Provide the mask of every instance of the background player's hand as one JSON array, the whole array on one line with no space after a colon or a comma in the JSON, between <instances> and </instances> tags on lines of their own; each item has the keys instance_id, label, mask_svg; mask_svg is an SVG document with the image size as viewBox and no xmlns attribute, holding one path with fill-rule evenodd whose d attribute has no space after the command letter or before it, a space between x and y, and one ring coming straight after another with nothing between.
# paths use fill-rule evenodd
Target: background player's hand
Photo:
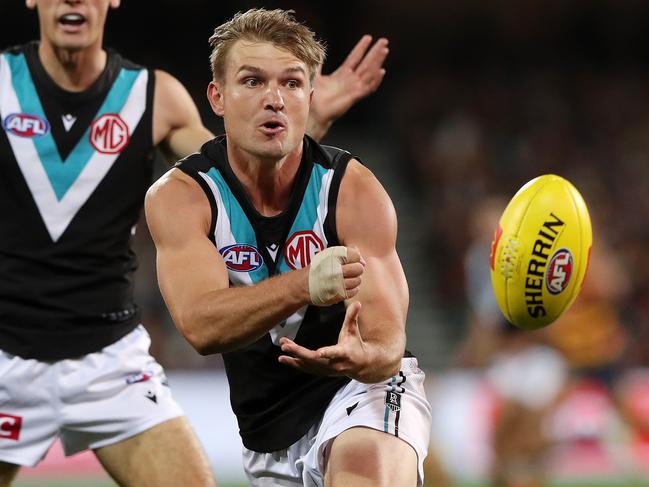
<instances>
[{"instance_id":1,"label":"background player's hand","mask_svg":"<svg viewBox=\"0 0 649 487\"><path fill-rule=\"evenodd\" d=\"M314 351L301 346L286 337L280 338L280 346L284 354L279 357L279 362L313 374L326 375L344 375L354 378L366 367L368 359L368 352L359 330L358 317L361 307L360 302L352 302L347 308L344 320L339 335L338 343L332 346L323 347Z\"/></svg>"},{"instance_id":2,"label":"background player's hand","mask_svg":"<svg viewBox=\"0 0 649 487\"><path fill-rule=\"evenodd\" d=\"M334 72L329 75L319 74L315 81L315 89L313 101L311 106L308 133L317 140L321 138L333 122L349 110L354 103L372 93L379 87L385 74L383 64L389 52L387 38L379 38L370 49L373 37L364 35L354 47L345 60Z\"/></svg>"}]
</instances>

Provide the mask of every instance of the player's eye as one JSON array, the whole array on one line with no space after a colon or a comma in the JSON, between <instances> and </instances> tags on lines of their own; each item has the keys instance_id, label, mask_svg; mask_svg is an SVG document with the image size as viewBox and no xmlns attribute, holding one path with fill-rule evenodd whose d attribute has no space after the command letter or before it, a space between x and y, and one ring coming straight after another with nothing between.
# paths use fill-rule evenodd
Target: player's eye
<instances>
[{"instance_id":1,"label":"player's eye","mask_svg":"<svg viewBox=\"0 0 649 487\"><path fill-rule=\"evenodd\" d=\"M288 80L286 84L287 87L291 89L295 89L299 87L300 85L299 81L295 80Z\"/></svg>"},{"instance_id":2,"label":"player's eye","mask_svg":"<svg viewBox=\"0 0 649 487\"><path fill-rule=\"evenodd\" d=\"M251 88L259 86L259 82L257 79L253 78L248 78L244 80L244 85Z\"/></svg>"}]
</instances>

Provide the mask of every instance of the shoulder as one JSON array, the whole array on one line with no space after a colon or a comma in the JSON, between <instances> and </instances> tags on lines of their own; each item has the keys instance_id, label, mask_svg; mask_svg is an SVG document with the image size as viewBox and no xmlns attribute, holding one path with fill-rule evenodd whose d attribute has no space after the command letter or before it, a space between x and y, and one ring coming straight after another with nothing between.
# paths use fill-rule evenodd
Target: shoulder
<instances>
[{"instance_id":1,"label":"shoulder","mask_svg":"<svg viewBox=\"0 0 649 487\"><path fill-rule=\"evenodd\" d=\"M155 78L155 93L156 99L160 98L164 98L165 102L172 102L175 95L183 95L188 92L179 80L168 72L157 69L153 71Z\"/></svg>"},{"instance_id":2,"label":"shoulder","mask_svg":"<svg viewBox=\"0 0 649 487\"><path fill-rule=\"evenodd\" d=\"M358 161L358 160L351 158L348 164L341 182L340 197L344 199L346 203L356 203L364 206L377 204L386 205L392 208L391 201L387 193L372 171Z\"/></svg>"},{"instance_id":3,"label":"shoulder","mask_svg":"<svg viewBox=\"0 0 649 487\"><path fill-rule=\"evenodd\" d=\"M203 191L194 179L178 169L174 168L167 172L151 186L147 192L145 200L145 210L148 225L154 235L165 229L193 226L199 226L207 232L209 228L211 211L209 203Z\"/></svg>"},{"instance_id":4,"label":"shoulder","mask_svg":"<svg viewBox=\"0 0 649 487\"><path fill-rule=\"evenodd\" d=\"M350 236L373 238L377 231L383 235L396 236L397 219L395 209L389 196L381 184L371 171L355 159L351 159L347 166L346 170L341 182L337 205L337 229L342 242L348 240Z\"/></svg>"}]
</instances>

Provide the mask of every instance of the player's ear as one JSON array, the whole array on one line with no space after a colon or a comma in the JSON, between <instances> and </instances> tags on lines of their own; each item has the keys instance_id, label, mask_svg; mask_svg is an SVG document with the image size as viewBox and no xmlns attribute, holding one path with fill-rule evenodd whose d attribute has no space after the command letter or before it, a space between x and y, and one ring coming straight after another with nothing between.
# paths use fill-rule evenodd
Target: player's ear
<instances>
[{"instance_id":1,"label":"player's ear","mask_svg":"<svg viewBox=\"0 0 649 487\"><path fill-rule=\"evenodd\" d=\"M118 8L120 6L121 2L121 0L110 0L110 7L114 9Z\"/></svg>"},{"instance_id":2,"label":"player's ear","mask_svg":"<svg viewBox=\"0 0 649 487\"><path fill-rule=\"evenodd\" d=\"M222 88L224 87L222 82L211 81L208 87L207 92L207 96L213 111L218 116L222 117L224 113L224 104Z\"/></svg>"},{"instance_id":3,"label":"player's ear","mask_svg":"<svg viewBox=\"0 0 649 487\"><path fill-rule=\"evenodd\" d=\"M34 9L36 6L36 0L25 0L25 4L27 8L32 9Z\"/></svg>"}]
</instances>

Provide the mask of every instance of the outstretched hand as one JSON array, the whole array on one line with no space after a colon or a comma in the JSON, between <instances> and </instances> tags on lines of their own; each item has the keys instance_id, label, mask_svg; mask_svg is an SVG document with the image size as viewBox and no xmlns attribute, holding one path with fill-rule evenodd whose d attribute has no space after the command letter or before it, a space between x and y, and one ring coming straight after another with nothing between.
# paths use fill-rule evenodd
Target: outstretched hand
<instances>
[{"instance_id":1,"label":"outstretched hand","mask_svg":"<svg viewBox=\"0 0 649 487\"><path fill-rule=\"evenodd\" d=\"M337 344L313 350L302 347L286 337L280 338L280 346L283 353L279 358L280 363L291 366L306 372L321 375L343 375L356 378L358 372L362 371L367 362L368 356L365 344L361 336L358 323L358 317L361 307L360 302L352 302L347 308Z\"/></svg>"},{"instance_id":2,"label":"outstretched hand","mask_svg":"<svg viewBox=\"0 0 649 487\"><path fill-rule=\"evenodd\" d=\"M354 103L372 93L379 87L385 74L383 64L389 52L387 38L379 38L370 49L373 38L369 35L364 35L354 47L345 60L334 72L328 75L319 74L315 81L315 90L311 108L308 133L318 141L325 134L331 124L350 109Z\"/></svg>"}]
</instances>

